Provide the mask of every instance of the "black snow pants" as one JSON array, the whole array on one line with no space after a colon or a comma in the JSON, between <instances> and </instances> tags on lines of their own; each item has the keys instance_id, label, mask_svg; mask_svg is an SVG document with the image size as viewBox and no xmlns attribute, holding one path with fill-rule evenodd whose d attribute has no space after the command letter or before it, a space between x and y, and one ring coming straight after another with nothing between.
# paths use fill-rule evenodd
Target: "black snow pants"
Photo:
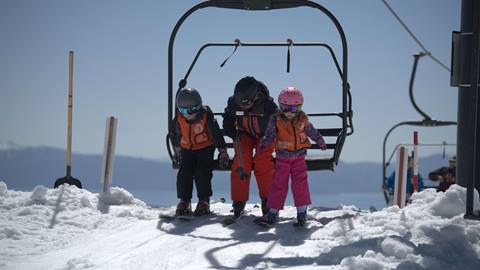
<instances>
[{"instance_id":1,"label":"black snow pants","mask_svg":"<svg viewBox=\"0 0 480 270\"><path fill-rule=\"evenodd\" d=\"M177 198L185 200L191 200L193 189L193 181L195 181L196 191L197 189L197 195L199 199L207 199L212 196L211 179L212 181L212 173L214 162L214 156L215 146L213 145L197 150L191 150L181 149L181 158L180 167L177 176Z\"/></svg>"}]
</instances>

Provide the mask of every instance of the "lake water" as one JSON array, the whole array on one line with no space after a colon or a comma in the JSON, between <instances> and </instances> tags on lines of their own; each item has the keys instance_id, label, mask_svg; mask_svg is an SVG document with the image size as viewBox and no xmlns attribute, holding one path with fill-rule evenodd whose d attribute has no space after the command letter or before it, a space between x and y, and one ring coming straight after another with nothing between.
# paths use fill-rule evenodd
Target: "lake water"
<instances>
[{"instance_id":1,"label":"lake water","mask_svg":"<svg viewBox=\"0 0 480 270\"><path fill-rule=\"evenodd\" d=\"M333 207L341 205L354 205L361 209L368 209L371 205L378 209L385 207L385 203L382 192L377 193L353 193L323 194L311 194L312 198L312 206ZM169 207L175 205L178 201L175 191L149 190L129 190L136 198L140 199L150 205L155 206L164 206ZM221 198L225 198L227 203L231 203L229 192L223 192L215 192L211 199L213 201L220 201ZM261 203L257 192L251 192L249 203ZM285 205L293 205L293 200L291 192L289 192ZM194 190L193 202L196 202L196 194Z\"/></svg>"}]
</instances>

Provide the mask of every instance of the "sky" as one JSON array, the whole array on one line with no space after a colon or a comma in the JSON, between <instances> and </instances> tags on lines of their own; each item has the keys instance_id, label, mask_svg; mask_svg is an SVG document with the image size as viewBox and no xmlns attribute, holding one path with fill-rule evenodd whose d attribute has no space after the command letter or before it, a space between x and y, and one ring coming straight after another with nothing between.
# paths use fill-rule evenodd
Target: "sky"
<instances>
[{"instance_id":1,"label":"sky","mask_svg":"<svg viewBox=\"0 0 480 270\"><path fill-rule=\"evenodd\" d=\"M13 142L22 146L39 146L66 148L68 69L68 50L75 51L73 91L73 153L103 153L106 117L113 116L118 118L116 154L157 159L166 159L165 137L167 132L167 48L171 31L182 14L200 1L108 0L64 1L0 0L0 112L0 143ZM340 159L349 162L367 161L381 162L384 135L394 125L402 121L422 119L409 102L408 87L414 54L422 51L380 0L345 1L318 1L335 15L345 31L349 52L349 80L353 99L354 133L347 138ZM294 47L291 51L291 73L286 73L286 48L240 48L222 69L218 66L231 53L232 48L207 49L200 58L187 84L199 90L205 103L219 113L223 110L236 82L245 75L252 75L266 84L275 100L282 87L296 86L303 90L306 101L303 108L307 112L339 112L341 108L341 82L329 55L321 49ZM211 8L198 11L185 22L177 35L174 50L174 86L183 77L198 49L207 42L232 42L235 38L252 42L284 42L288 37L298 42L306 41L325 42L331 45L341 62L340 38L333 25L322 13L310 8L300 8L276 11L246 11ZM432 54L446 64L450 64L451 32L460 28L460 0L390 0L389 3ZM457 88L450 87L450 73L428 58L422 58L417 69L414 93L418 106L435 120L457 121ZM387 157L397 143L412 143L412 132L417 129L422 143L456 143L456 127L422 128L400 127L389 137ZM340 127L340 123L330 119L314 119L316 127ZM421 149L420 155L443 152L441 148Z\"/></svg>"},{"instance_id":2,"label":"sky","mask_svg":"<svg viewBox=\"0 0 480 270\"><path fill-rule=\"evenodd\" d=\"M221 221L230 215L230 205L213 201L211 207L214 214L185 221L158 218L159 214L168 215L174 211L174 207L162 208L151 208L124 189L113 186L109 193L100 194L66 185L54 190L39 185L31 191L21 192L10 189L5 183L0 181L0 269L19 270L60 269L64 270L87 269L136 269L140 270L161 269L331 269L379 270L396 269L452 269L475 270L480 263L480 222L473 220L464 219L466 189L454 184L445 192L436 192L433 188L412 195L413 202L402 209L393 206L373 212L362 211L353 206L342 206L337 208L313 207L309 210L309 220L305 228L296 228L291 225L295 222L296 210L292 205L280 211L280 221L271 229L257 227L252 221L260 215L260 209L251 204L246 205L247 214L235 223L226 227L221 225ZM480 207L476 193L476 208Z\"/></svg>"}]
</instances>

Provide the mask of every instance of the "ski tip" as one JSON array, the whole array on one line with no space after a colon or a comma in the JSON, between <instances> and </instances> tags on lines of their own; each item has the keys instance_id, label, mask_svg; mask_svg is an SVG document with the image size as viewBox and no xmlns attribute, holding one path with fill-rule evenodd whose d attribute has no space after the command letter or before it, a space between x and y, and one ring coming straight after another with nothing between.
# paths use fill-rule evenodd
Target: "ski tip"
<instances>
[{"instance_id":1,"label":"ski tip","mask_svg":"<svg viewBox=\"0 0 480 270\"><path fill-rule=\"evenodd\" d=\"M176 216L177 219L184 221L189 221L193 219L195 217L192 215L187 215L189 216L185 215L186 216L181 215L183 216Z\"/></svg>"},{"instance_id":2,"label":"ski tip","mask_svg":"<svg viewBox=\"0 0 480 270\"><path fill-rule=\"evenodd\" d=\"M173 215L160 214L158 217L159 219L164 220L171 220L175 219L175 216Z\"/></svg>"}]
</instances>

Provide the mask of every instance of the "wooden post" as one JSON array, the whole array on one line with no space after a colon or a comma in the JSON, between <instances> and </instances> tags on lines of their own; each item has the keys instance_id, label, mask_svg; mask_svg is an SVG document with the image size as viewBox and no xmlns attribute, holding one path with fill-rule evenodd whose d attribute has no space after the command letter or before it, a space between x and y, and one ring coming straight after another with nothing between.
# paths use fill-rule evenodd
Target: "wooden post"
<instances>
[{"instance_id":1,"label":"wooden post","mask_svg":"<svg viewBox=\"0 0 480 270\"><path fill-rule=\"evenodd\" d=\"M68 90L68 108L67 131L67 146L66 169L66 173L67 177L71 177L72 155L72 119L73 101L72 103L73 97L73 78L74 56L74 52L69 50L69 57Z\"/></svg>"},{"instance_id":2,"label":"wooden post","mask_svg":"<svg viewBox=\"0 0 480 270\"><path fill-rule=\"evenodd\" d=\"M107 192L109 189L109 185L111 184L113 172L113 165L115 149L116 138L117 120L114 116L108 117L106 123L105 142L103 160L102 172L102 176L103 192Z\"/></svg>"},{"instance_id":3,"label":"wooden post","mask_svg":"<svg viewBox=\"0 0 480 270\"><path fill-rule=\"evenodd\" d=\"M414 192L417 192L418 190L418 154L417 156L418 150L418 132L416 131L414 131L413 138L414 143L413 150L413 176L412 178L413 182Z\"/></svg>"},{"instance_id":4,"label":"wooden post","mask_svg":"<svg viewBox=\"0 0 480 270\"><path fill-rule=\"evenodd\" d=\"M395 179L394 196L394 204L398 205L401 209L405 206L406 200L407 168L408 158L406 147L401 146L397 152L397 159Z\"/></svg>"}]
</instances>

